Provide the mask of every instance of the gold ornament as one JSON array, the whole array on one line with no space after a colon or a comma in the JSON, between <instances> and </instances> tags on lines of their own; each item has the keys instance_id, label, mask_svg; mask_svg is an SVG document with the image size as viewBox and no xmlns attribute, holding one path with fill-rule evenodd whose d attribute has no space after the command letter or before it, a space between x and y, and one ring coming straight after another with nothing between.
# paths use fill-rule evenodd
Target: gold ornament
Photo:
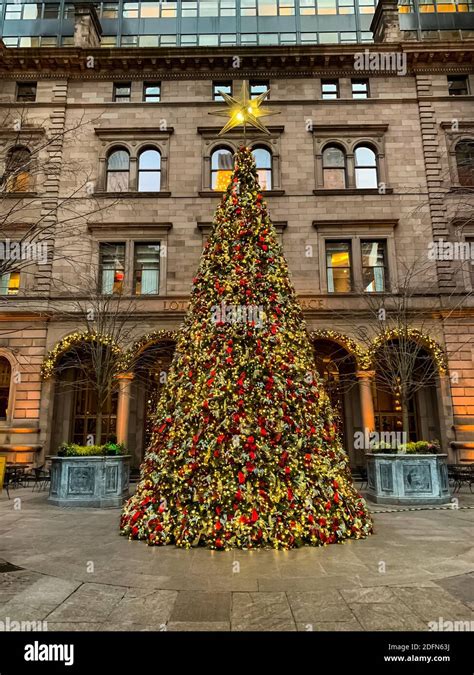
<instances>
[{"instance_id":1,"label":"gold ornament","mask_svg":"<svg viewBox=\"0 0 474 675\"><path fill-rule=\"evenodd\" d=\"M211 112L208 114L221 116L230 118L219 133L219 137L235 127L243 126L245 137L246 125L252 126L258 129L264 133L270 135L269 131L259 119L260 117L279 114L279 111L272 111L267 108L261 108L262 103L267 97L270 90L264 92L254 99L249 98L248 82L246 80L242 83L242 87L240 99L235 98L222 91L220 93L229 107Z\"/></svg>"}]
</instances>

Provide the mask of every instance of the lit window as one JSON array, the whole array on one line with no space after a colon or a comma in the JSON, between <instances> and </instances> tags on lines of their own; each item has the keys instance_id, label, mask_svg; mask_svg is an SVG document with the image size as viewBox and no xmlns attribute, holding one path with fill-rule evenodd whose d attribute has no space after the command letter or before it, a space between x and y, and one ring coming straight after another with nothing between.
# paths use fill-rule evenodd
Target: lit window
<instances>
[{"instance_id":1,"label":"lit window","mask_svg":"<svg viewBox=\"0 0 474 675\"><path fill-rule=\"evenodd\" d=\"M269 82L265 81L251 80L249 83L249 88L250 96L252 99L256 98L269 90Z\"/></svg>"},{"instance_id":2,"label":"lit window","mask_svg":"<svg viewBox=\"0 0 474 675\"><path fill-rule=\"evenodd\" d=\"M117 36L113 35L110 35L106 36L102 36L101 41L101 47L107 48L108 47L115 47L117 44Z\"/></svg>"},{"instance_id":3,"label":"lit window","mask_svg":"<svg viewBox=\"0 0 474 675\"><path fill-rule=\"evenodd\" d=\"M140 4L140 18L158 18L160 15L160 3L156 1L142 1Z\"/></svg>"},{"instance_id":4,"label":"lit window","mask_svg":"<svg viewBox=\"0 0 474 675\"><path fill-rule=\"evenodd\" d=\"M224 101L224 97L222 96L222 92L232 97L232 81L213 81L213 101Z\"/></svg>"},{"instance_id":5,"label":"lit window","mask_svg":"<svg viewBox=\"0 0 474 675\"><path fill-rule=\"evenodd\" d=\"M37 86L37 82L17 82L16 101L19 102L33 102L36 100Z\"/></svg>"},{"instance_id":6,"label":"lit window","mask_svg":"<svg viewBox=\"0 0 474 675\"><path fill-rule=\"evenodd\" d=\"M373 14L375 11L375 0L358 0L359 6L359 12L362 14Z\"/></svg>"},{"instance_id":7,"label":"lit window","mask_svg":"<svg viewBox=\"0 0 474 675\"><path fill-rule=\"evenodd\" d=\"M176 17L176 12L177 2L168 0L160 0L161 10L161 18L172 18Z\"/></svg>"},{"instance_id":8,"label":"lit window","mask_svg":"<svg viewBox=\"0 0 474 675\"><path fill-rule=\"evenodd\" d=\"M100 292L105 295L118 294L122 294L124 289L125 273L125 243L101 243L99 253L99 284Z\"/></svg>"},{"instance_id":9,"label":"lit window","mask_svg":"<svg viewBox=\"0 0 474 675\"><path fill-rule=\"evenodd\" d=\"M300 0L300 14L303 15L315 15L316 13L316 0Z\"/></svg>"},{"instance_id":10,"label":"lit window","mask_svg":"<svg viewBox=\"0 0 474 675\"><path fill-rule=\"evenodd\" d=\"M6 420L8 415L11 377L11 366L9 361L4 357L0 357L0 420Z\"/></svg>"},{"instance_id":11,"label":"lit window","mask_svg":"<svg viewBox=\"0 0 474 675\"><path fill-rule=\"evenodd\" d=\"M204 35L199 35L198 38L199 46L218 46L219 37L218 34L202 34Z\"/></svg>"},{"instance_id":12,"label":"lit window","mask_svg":"<svg viewBox=\"0 0 474 675\"><path fill-rule=\"evenodd\" d=\"M386 241L374 240L376 241L361 241L362 266L363 288L364 292L382 292L386 291Z\"/></svg>"},{"instance_id":13,"label":"lit window","mask_svg":"<svg viewBox=\"0 0 474 675\"><path fill-rule=\"evenodd\" d=\"M131 92L131 83L114 83L113 90L113 102L130 102Z\"/></svg>"},{"instance_id":14,"label":"lit window","mask_svg":"<svg viewBox=\"0 0 474 675\"><path fill-rule=\"evenodd\" d=\"M126 18L138 18L139 14L139 3L124 3L123 6L123 17Z\"/></svg>"},{"instance_id":15,"label":"lit window","mask_svg":"<svg viewBox=\"0 0 474 675\"><path fill-rule=\"evenodd\" d=\"M213 151L211 158L211 186L213 190L222 191L226 190L231 178L233 170L233 152L224 146Z\"/></svg>"},{"instance_id":16,"label":"lit window","mask_svg":"<svg viewBox=\"0 0 474 675\"><path fill-rule=\"evenodd\" d=\"M203 17L217 17L219 14L219 4L218 0L200 0L199 5L199 15Z\"/></svg>"},{"instance_id":17,"label":"lit window","mask_svg":"<svg viewBox=\"0 0 474 675\"><path fill-rule=\"evenodd\" d=\"M161 82L143 82L143 102L160 102L161 92Z\"/></svg>"},{"instance_id":18,"label":"lit window","mask_svg":"<svg viewBox=\"0 0 474 675\"><path fill-rule=\"evenodd\" d=\"M19 38L17 37L2 37L4 45L8 48L17 47L19 42Z\"/></svg>"},{"instance_id":19,"label":"lit window","mask_svg":"<svg viewBox=\"0 0 474 675\"><path fill-rule=\"evenodd\" d=\"M458 142L455 149L455 153L458 175L458 181L461 186L474 186L474 140L463 140Z\"/></svg>"},{"instance_id":20,"label":"lit window","mask_svg":"<svg viewBox=\"0 0 474 675\"><path fill-rule=\"evenodd\" d=\"M22 13L22 5L18 4L6 4L5 20L20 20Z\"/></svg>"},{"instance_id":21,"label":"lit window","mask_svg":"<svg viewBox=\"0 0 474 675\"><path fill-rule=\"evenodd\" d=\"M113 19L118 18L118 3L114 2L104 2L102 5L102 10L101 17L104 19Z\"/></svg>"},{"instance_id":22,"label":"lit window","mask_svg":"<svg viewBox=\"0 0 474 675\"><path fill-rule=\"evenodd\" d=\"M22 18L26 20L30 20L34 19L41 18L41 4L29 3L24 5L23 6L23 16Z\"/></svg>"},{"instance_id":23,"label":"lit window","mask_svg":"<svg viewBox=\"0 0 474 675\"><path fill-rule=\"evenodd\" d=\"M339 80L321 80L321 93L322 99L328 100L337 99L339 98Z\"/></svg>"},{"instance_id":24,"label":"lit window","mask_svg":"<svg viewBox=\"0 0 474 675\"><path fill-rule=\"evenodd\" d=\"M155 295L159 293L160 270L160 242L154 243L135 243L134 250L134 264L135 286L134 290L136 295Z\"/></svg>"},{"instance_id":25,"label":"lit window","mask_svg":"<svg viewBox=\"0 0 474 675\"><path fill-rule=\"evenodd\" d=\"M113 150L107 159L107 192L121 192L129 190L129 179L130 161L128 151L121 149Z\"/></svg>"},{"instance_id":26,"label":"lit window","mask_svg":"<svg viewBox=\"0 0 474 675\"><path fill-rule=\"evenodd\" d=\"M336 0L318 0L318 15L333 15L337 13L336 8Z\"/></svg>"},{"instance_id":27,"label":"lit window","mask_svg":"<svg viewBox=\"0 0 474 675\"><path fill-rule=\"evenodd\" d=\"M29 192L31 189L31 153L26 147L14 147L8 154L5 170L6 188L8 192Z\"/></svg>"},{"instance_id":28,"label":"lit window","mask_svg":"<svg viewBox=\"0 0 474 675\"><path fill-rule=\"evenodd\" d=\"M257 170L259 183L262 190L267 191L272 189L272 153L265 147L257 147L252 150L252 154L254 158Z\"/></svg>"},{"instance_id":29,"label":"lit window","mask_svg":"<svg viewBox=\"0 0 474 675\"><path fill-rule=\"evenodd\" d=\"M336 146L327 146L323 152L323 181L325 189L344 189L346 186L346 156L342 149Z\"/></svg>"},{"instance_id":30,"label":"lit window","mask_svg":"<svg viewBox=\"0 0 474 675\"><path fill-rule=\"evenodd\" d=\"M146 149L140 153L138 163L138 192L156 192L160 191L161 181L161 153L155 149Z\"/></svg>"},{"instance_id":31,"label":"lit window","mask_svg":"<svg viewBox=\"0 0 474 675\"><path fill-rule=\"evenodd\" d=\"M184 0L182 2L182 8L181 12L183 17L196 17L198 8L198 2L193 0L192 1Z\"/></svg>"},{"instance_id":32,"label":"lit window","mask_svg":"<svg viewBox=\"0 0 474 675\"><path fill-rule=\"evenodd\" d=\"M241 14L244 16L256 16L257 12L257 0L241 0Z\"/></svg>"},{"instance_id":33,"label":"lit window","mask_svg":"<svg viewBox=\"0 0 474 675\"><path fill-rule=\"evenodd\" d=\"M372 189L378 187L377 161L375 152L370 148L366 146L358 146L355 151L355 178L356 188L361 189Z\"/></svg>"},{"instance_id":34,"label":"lit window","mask_svg":"<svg viewBox=\"0 0 474 675\"><path fill-rule=\"evenodd\" d=\"M338 13L341 14L354 14L354 0L338 0Z\"/></svg>"},{"instance_id":35,"label":"lit window","mask_svg":"<svg viewBox=\"0 0 474 675\"><path fill-rule=\"evenodd\" d=\"M352 291L351 260L350 242L326 242L326 259L327 281L327 290L331 293L343 293Z\"/></svg>"},{"instance_id":36,"label":"lit window","mask_svg":"<svg viewBox=\"0 0 474 675\"><path fill-rule=\"evenodd\" d=\"M13 272L7 273L0 276L0 295L5 296L5 295L9 296L18 294L20 285L20 272Z\"/></svg>"},{"instance_id":37,"label":"lit window","mask_svg":"<svg viewBox=\"0 0 474 675\"><path fill-rule=\"evenodd\" d=\"M279 14L284 16L293 15L295 14L295 1L293 0L279 0Z\"/></svg>"},{"instance_id":38,"label":"lit window","mask_svg":"<svg viewBox=\"0 0 474 675\"><path fill-rule=\"evenodd\" d=\"M220 6L221 6L220 12L221 16L235 16L236 14L236 4L235 0L221 0Z\"/></svg>"},{"instance_id":39,"label":"lit window","mask_svg":"<svg viewBox=\"0 0 474 675\"><path fill-rule=\"evenodd\" d=\"M20 37L19 41L19 45L20 47L29 48L35 48L40 46L40 37L33 37L23 36L25 37Z\"/></svg>"},{"instance_id":40,"label":"lit window","mask_svg":"<svg viewBox=\"0 0 474 675\"><path fill-rule=\"evenodd\" d=\"M465 75L457 75L455 76L448 76L448 91L450 96L464 96L469 94L469 88L468 77Z\"/></svg>"},{"instance_id":41,"label":"lit window","mask_svg":"<svg viewBox=\"0 0 474 675\"><path fill-rule=\"evenodd\" d=\"M352 99L367 99L369 96L369 83L367 79L351 79L352 93Z\"/></svg>"},{"instance_id":42,"label":"lit window","mask_svg":"<svg viewBox=\"0 0 474 675\"><path fill-rule=\"evenodd\" d=\"M140 47L155 47L159 45L159 36L157 35L142 35L138 36L138 42Z\"/></svg>"},{"instance_id":43,"label":"lit window","mask_svg":"<svg viewBox=\"0 0 474 675\"><path fill-rule=\"evenodd\" d=\"M277 11L277 0L258 0L258 14L261 16L276 16L278 12Z\"/></svg>"}]
</instances>

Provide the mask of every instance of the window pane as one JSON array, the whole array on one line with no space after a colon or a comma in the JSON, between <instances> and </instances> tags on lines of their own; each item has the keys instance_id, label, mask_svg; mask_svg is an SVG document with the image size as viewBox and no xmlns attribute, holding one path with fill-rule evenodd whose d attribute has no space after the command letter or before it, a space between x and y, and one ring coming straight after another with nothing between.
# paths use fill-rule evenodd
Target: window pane
<instances>
[{"instance_id":1,"label":"window pane","mask_svg":"<svg viewBox=\"0 0 474 675\"><path fill-rule=\"evenodd\" d=\"M44 7L44 12L43 17L46 19L58 19L59 15L59 4L47 3Z\"/></svg>"},{"instance_id":2,"label":"window pane","mask_svg":"<svg viewBox=\"0 0 474 675\"><path fill-rule=\"evenodd\" d=\"M458 172L458 181L461 186L474 186L474 141L468 140L459 142L456 146L456 161Z\"/></svg>"},{"instance_id":3,"label":"window pane","mask_svg":"<svg viewBox=\"0 0 474 675\"><path fill-rule=\"evenodd\" d=\"M321 81L322 95L322 99L338 99L338 81Z\"/></svg>"},{"instance_id":4,"label":"window pane","mask_svg":"<svg viewBox=\"0 0 474 675\"><path fill-rule=\"evenodd\" d=\"M384 241L366 241L361 243L364 292L381 292L385 291L385 264L386 266L385 253L386 247Z\"/></svg>"},{"instance_id":5,"label":"window pane","mask_svg":"<svg viewBox=\"0 0 474 675\"><path fill-rule=\"evenodd\" d=\"M211 160L211 187L215 190L226 190L232 174L233 166L233 154L229 149L222 148L213 152Z\"/></svg>"},{"instance_id":6,"label":"window pane","mask_svg":"<svg viewBox=\"0 0 474 675\"><path fill-rule=\"evenodd\" d=\"M374 152L370 148L363 146L361 146L355 149L355 159L356 167L376 167L376 157Z\"/></svg>"},{"instance_id":7,"label":"window pane","mask_svg":"<svg viewBox=\"0 0 474 675\"><path fill-rule=\"evenodd\" d=\"M149 102L159 102L161 94L161 83L144 83L144 101Z\"/></svg>"},{"instance_id":8,"label":"window pane","mask_svg":"<svg viewBox=\"0 0 474 675\"><path fill-rule=\"evenodd\" d=\"M41 4L30 3L24 5L23 14L23 19L36 19L41 17Z\"/></svg>"},{"instance_id":9,"label":"window pane","mask_svg":"<svg viewBox=\"0 0 474 675\"><path fill-rule=\"evenodd\" d=\"M114 152L109 156L108 165L109 170L115 171L119 171L128 170L129 166L129 157L128 153L124 150L119 150Z\"/></svg>"},{"instance_id":10,"label":"window pane","mask_svg":"<svg viewBox=\"0 0 474 675\"><path fill-rule=\"evenodd\" d=\"M223 92L231 96L232 94L232 82L213 82L213 99L216 101L223 101L224 99L220 92Z\"/></svg>"},{"instance_id":11,"label":"window pane","mask_svg":"<svg viewBox=\"0 0 474 675\"><path fill-rule=\"evenodd\" d=\"M142 1L140 4L140 18L158 18L160 15L160 3L155 1L156 2L150 1Z\"/></svg>"},{"instance_id":12,"label":"window pane","mask_svg":"<svg viewBox=\"0 0 474 675\"><path fill-rule=\"evenodd\" d=\"M355 174L356 182L356 187L362 189L373 189L377 188L377 175L375 169L364 169L356 168Z\"/></svg>"},{"instance_id":13,"label":"window pane","mask_svg":"<svg viewBox=\"0 0 474 675\"><path fill-rule=\"evenodd\" d=\"M100 286L101 292L105 294L122 293L124 284L125 272L125 243L102 243L100 245L99 256Z\"/></svg>"},{"instance_id":14,"label":"window pane","mask_svg":"<svg viewBox=\"0 0 474 675\"><path fill-rule=\"evenodd\" d=\"M326 242L326 260L327 274L328 292L348 292L352 290L351 275L350 246L349 242Z\"/></svg>"},{"instance_id":15,"label":"window pane","mask_svg":"<svg viewBox=\"0 0 474 675\"><path fill-rule=\"evenodd\" d=\"M160 243L149 243L143 244L135 244L135 294L158 294L159 290L160 251Z\"/></svg>"},{"instance_id":16,"label":"window pane","mask_svg":"<svg viewBox=\"0 0 474 675\"><path fill-rule=\"evenodd\" d=\"M139 3L124 3L123 8L123 17L128 18L138 18Z\"/></svg>"}]
</instances>

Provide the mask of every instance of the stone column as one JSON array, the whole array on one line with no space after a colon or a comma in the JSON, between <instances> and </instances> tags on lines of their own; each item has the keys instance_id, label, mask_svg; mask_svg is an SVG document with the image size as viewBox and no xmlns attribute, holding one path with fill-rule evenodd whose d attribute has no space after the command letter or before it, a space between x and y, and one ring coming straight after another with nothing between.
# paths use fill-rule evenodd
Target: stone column
<instances>
[{"instance_id":1,"label":"stone column","mask_svg":"<svg viewBox=\"0 0 474 675\"><path fill-rule=\"evenodd\" d=\"M128 442L129 417L130 407L131 385L134 378L134 373L124 373L117 376L117 379L119 384L116 427L117 435L117 442L122 443L127 446Z\"/></svg>"},{"instance_id":2,"label":"stone column","mask_svg":"<svg viewBox=\"0 0 474 675\"><path fill-rule=\"evenodd\" d=\"M356 374L359 384L359 388L360 402L362 423L364 434L367 429L369 433L375 429L375 418L374 405L372 393L372 384L375 373L374 371L358 371Z\"/></svg>"},{"instance_id":3,"label":"stone column","mask_svg":"<svg viewBox=\"0 0 474 675\"><path fill-rule=\"evenodd\" d=\"M379 0L370 28L373 33L375 43L383 42L386 43L396 43L402 40L399 23L399 15L398 0Z\"/></svg>"},{"instance_id":4,"label":"stone column","mask_svg":"<svg viewBox=\"0 0 474 675\"><path fill-rule=\"evenodd\" d=\"M87 49L96 48L100 47L102 28L93 2L84 0L74 3L75 10L74 19L74 46Z\"/></svg>"}]
</instances>

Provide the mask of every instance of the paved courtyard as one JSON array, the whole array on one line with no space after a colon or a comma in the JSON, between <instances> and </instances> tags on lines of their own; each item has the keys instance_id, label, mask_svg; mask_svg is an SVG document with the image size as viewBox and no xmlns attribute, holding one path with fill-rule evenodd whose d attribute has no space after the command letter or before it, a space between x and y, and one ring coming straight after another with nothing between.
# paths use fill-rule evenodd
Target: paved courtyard
<instances>
[{"instance_id":1,"label":"paved courtyard","mask_svg":"<svg viewBox=\"0 0 474 675\"><path fill-rule=\"evenodd\" d=\"M143 542L132 542L118 535L119 509L64 509L47 505L47 494L21 488L0 496L0 621L45 620L49 630L111 631L130 630L220 630L224 631L299 630L390 630L427 631L431 621L474 621L474 495L461 494L458 509L439 509L390 511L390 507L372 506L376 532L370 539L320 548L304 548L287 552L269 550L217 552L199 548L188 551L172 548L147 547Z\"/></svg>"}]
</instances>

